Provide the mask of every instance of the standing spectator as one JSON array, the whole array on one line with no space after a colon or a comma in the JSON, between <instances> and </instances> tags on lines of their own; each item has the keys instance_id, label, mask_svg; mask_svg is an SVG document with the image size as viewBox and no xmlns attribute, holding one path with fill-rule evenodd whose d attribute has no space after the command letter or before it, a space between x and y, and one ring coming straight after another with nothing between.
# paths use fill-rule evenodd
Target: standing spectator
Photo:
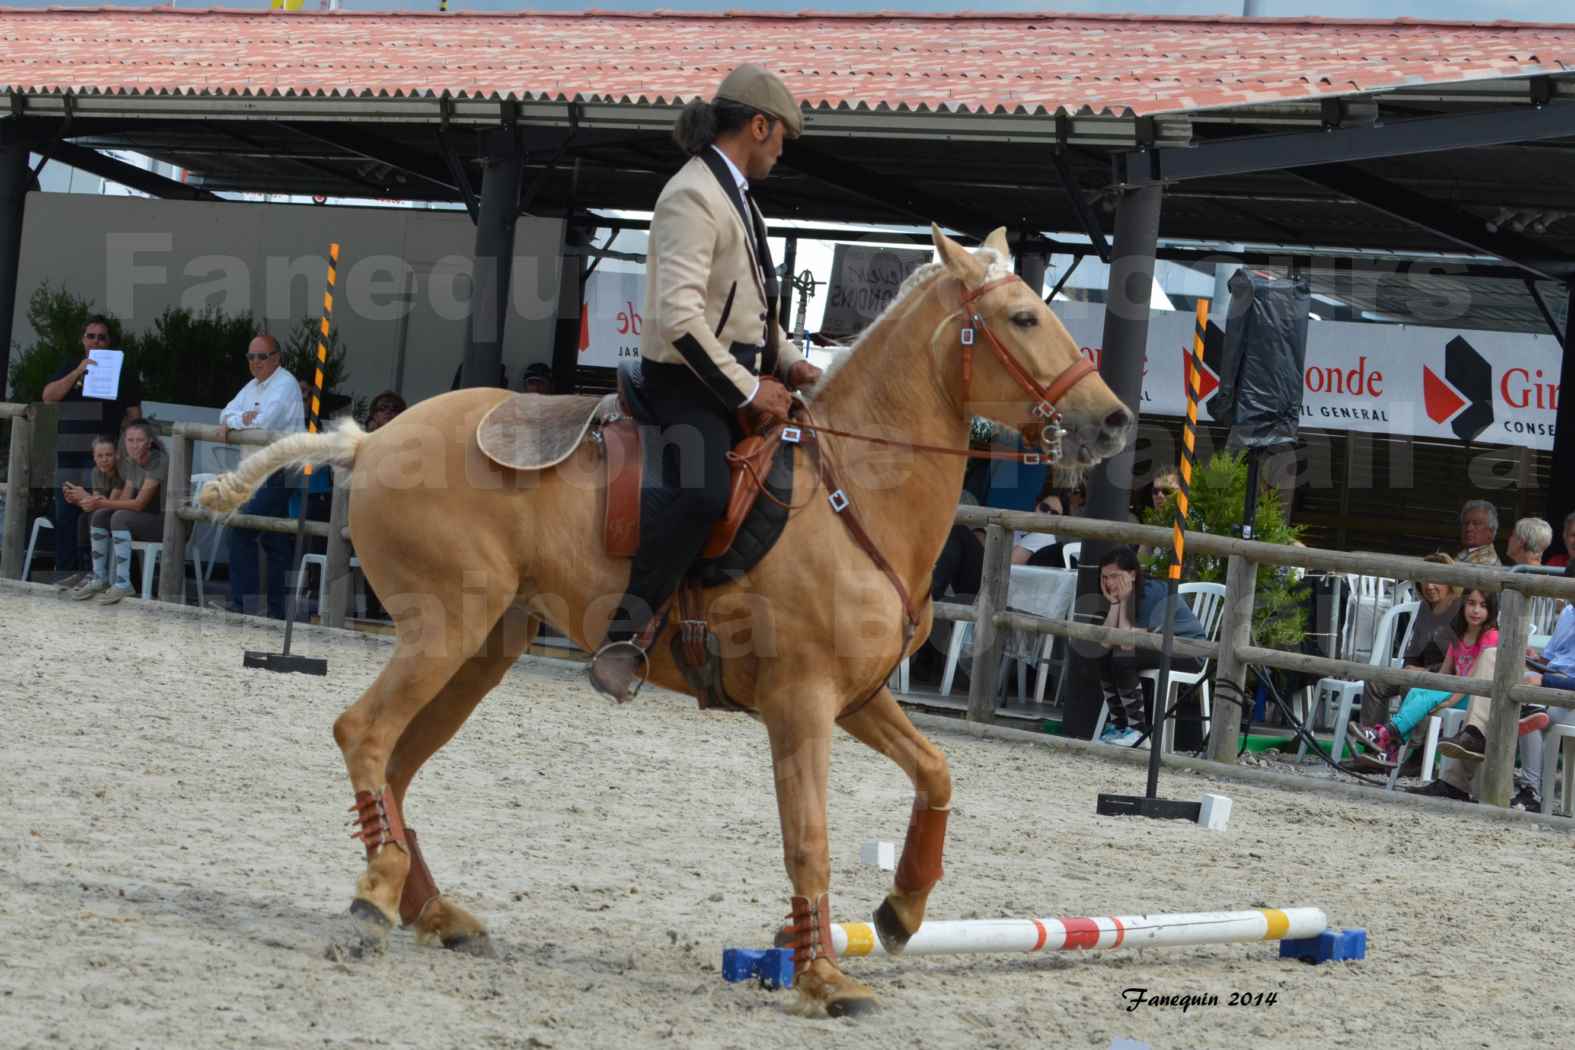
<instances>
[{"instance_id":1,"label":"standing spectator","mask_svg":"<svg viewBox=\"0 0 1575 1050\"><path fill-rule=\"evenodd\" d=\"M1570 554L1575 551L1575 512L1571 512L1564 518L1561 534L1564 551L1558 554L1545 558L1544 564L1551 566L1567 566L1570 561Z\"/></svg>"},{"instance_id":2,"label":"standing spectator","mask_svg":"<svg viewBox=\"0 0 1575 1050\"><path fill-rule=\"evenodd\" d=\"M547 395L554 393L553 373L551 367L545 363L537 362L528 366L524 373L522 386L523 392Z\"/></svg>"},{"instance_id":3,"label":"standing spectator","mask_svg":"<svg viewBox=\"0 0 1575 1050\"><path fill-rule=\"evenodd\" d=\"M87 488L70 481L64 482L61 487L63 499L77 509L78 528L77 543L79 549L89 547L89 533L92 515L81 511L82 501L89 496L111 497L123 486L124 480L121 475L117 440L109 435L100 435L94 440L93 449L94 465ZM55 585L60 592L70 592L94 578L93 572L89 570L72 574Z\"/></svg>"},{"instance_id":4,"label":"standing spectator","mask_svg":"<svg viewBox=\"0 0 1575 1050\"><path fill-rule=\"evenodd\" d=\"M294 433L305 429L303 404L297 379L282 366L278 342L270 335L259 335L252 340L245 355L252 378L221 412L220 440L227 440L229 430L253 429ZM230 597L222 607L229 611L256 611L265 599L268 616L283 620L285 613L285 575L292 548L291 537L283 533L236 528L229 531ZM282 518L287 516L289 501L286 470L279 470L269 477L240 511L246 514ZM262 587L259 564L259 545L267 557L266 591Z\"/></svg>"},{"instance_id":5,"label":"standing spectator","mask_svg":"<svg viewBox=\"0 0 1575 1050\"><path fill-rule=\"evenodd\" d=\"M408 407L404 399L396 391L388 390L374 396L368 408L366 431L373 432L385 425Z\"/></svg>"},{"instance_id":6,"label":"standing spectator","mask_svg":"<svg viewBox=\"0 0 1575 1050\"><path fill-rule=\"evenodd\" d=\"M1540 518L1529 517L1518 520L1506 545L1507 564L1536 566L1542 564L1542 555L1551 544L1552 528L1548 522Z\"/></svg>"},{"instance_id":7,"label":"standing spectator","mask_svg":"<svg viewBox=\"0 0 1575 1050\"><path fill-rule=\"evenodd\" d=\"M1456 557L1457 562L1496 567L1502 567L1502 562L1494 546L1499 526L1497 510L1491 502L1479 499L1469 501L1463 505L1459 519L1462 550Z\"/></svg>"},{"instance_id":8,"label":"standing spectator","mask_svg":"<svg viewBox=\"0 0 1575 1050\"><path fill-rule=\"evenodd\" d=\"M136 369L128 359L123 365L116 399L100 401L101 413L99 419L83 421L63 420L57 432L63 446L69 443L69 437L87 435L107 435L117 442L123 426L142 417L142 386ZM56 371L43 388L40 399L47 403L87 401L82 392L84 380L93 363L88 355L92 350L111 349L112 337L109 322L102 315L92 315L85 324L82 335L83 358ZM57 486L53 524L57 572L76 572L85 568L81 556L82 544L78 541L80 505L66 500L62 488ZM80 482L88 480L93 461L90 451L66 449L57 453L57 466L65 474L59 480L80 487Z\"/></svg>"},{"instance_id":9,"label":"standing spectator","mask_svg":"<svg viewBox=\"0 0 1575 1050\"><path fill-rule=\"evenodd\" d=\"M1167 469L1158 474L1152 482L1151 491L1151 499L1154 509L1162 508L1179 492L1180 484L1179 474L1175 470Z\"/></svg>"},{"instance_id":10,"label":"standing spectator","mask_svg":"<svg viewBox=\"0 0 1575 1050\"><path fill-rule=\"evenodd\" d=\"M99 604L113 604L136 593L130 583L131 545L133 541L157 541L162 537L164 494L168 488L169 459L158 445L156 432L150 423L139 420L128 425L125 435L126 454L119 465L123 483L111 496L85 495L79 503L82 510L91 514L93 578L69 594L75 601L96 597Z\"/></svg>"}]
</instances>

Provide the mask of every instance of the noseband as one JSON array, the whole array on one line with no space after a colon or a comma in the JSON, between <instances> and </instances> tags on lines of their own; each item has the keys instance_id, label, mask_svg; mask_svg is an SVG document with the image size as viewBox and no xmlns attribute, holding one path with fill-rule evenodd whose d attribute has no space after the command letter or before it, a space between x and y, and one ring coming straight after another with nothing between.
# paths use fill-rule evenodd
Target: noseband
<instances>
[{"instance_id":1,"label":"noseband","mask_svg":"<svg viewBox=\"0 0 1575 1050\"><path fill-rule=\"evenodd\" d=\"M1046 387L1038 382L987 325L975 305L985 294L1019 279L1014 274L985 283L972 291L964 290L959 311L963 316L960 338L962 350L962 386L963 404L967 403L971 385L973 355L978 333L982 333L1009 376L1036 401L1031 413L1033 419L1019 429L1027 440L1036 442L1046 459L1053 463L1061 457L1061 442L1066 433L1056 402L1097 368L1091 360L1080 355L1077 361L1062 372Z\"/></svg>"}]
</instances>

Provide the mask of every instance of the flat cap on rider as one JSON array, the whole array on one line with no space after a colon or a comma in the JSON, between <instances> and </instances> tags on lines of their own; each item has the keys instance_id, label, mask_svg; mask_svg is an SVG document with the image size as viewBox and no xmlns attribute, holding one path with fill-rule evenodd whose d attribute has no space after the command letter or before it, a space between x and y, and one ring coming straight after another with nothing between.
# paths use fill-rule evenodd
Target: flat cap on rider
<instances>
[{"instance_id":1,"label":"flat cap on rider","mask_svg":"<svg viewBox=\"0 0 1575 1050\"><path fill-rule=\"evenodd\" d=\"M731 72L718 87L715 98L720 101L729 101L747 106L783 122L787 139L798 139L803 133L803 117L800 107L782 80L773 73L756 64L744 63Z\"/></svg>"}]
</instances>

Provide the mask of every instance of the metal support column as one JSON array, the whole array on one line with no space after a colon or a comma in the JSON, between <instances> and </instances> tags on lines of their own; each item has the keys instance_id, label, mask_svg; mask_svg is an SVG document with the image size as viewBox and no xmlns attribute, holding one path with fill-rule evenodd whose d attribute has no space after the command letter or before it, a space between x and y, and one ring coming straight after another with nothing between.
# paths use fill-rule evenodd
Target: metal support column
<instances>
[{"instance_id":1,"label":"metal support column","mask_svg":"<svg viewBox=\"0 0 1575 1050\"><path fill-rule=\"evenodd\" d=\"M1017 261L1017 272L1027 285L1038 295L1044 295L1044 282L1048 264L1048 258L1044 253L1024 251L1019 254Z\"/></svg>"},{"instance_id":2,"label":"metal support column","mask_svg":"<svg viewBox=\"0 0 1575 1050\"><path fill-rule=\"evenodd\" d=\"M523 154L517 130L510 126L493 131L488 138L475 244L475 270L461 387L497 386L501 367L505 324L508 310L515 228L518 212L523 165Z\"/></svg>"},{"instance_id":3,"label":"metal support column","mask_svg":"<svg viewBox=\"0 0 1575 1050\"><path fill-rule=\"evenodd\" d=\"M1553 526L1556 541L1561 536L1564 517L1575 510L1575 489L1567 481L1575 475L1575 331L1575 284L1574 280L1565 286L1570 297L1563 326L1563 351L1560 375L1560 390L1571 392L1560 396L1555 421L1555 431L1552 458L1544 495L1547 519Z\"/></svg>"},{"instance_id":4,"label":"metal support column","mask_svg":"<svg viewBox=\"0 0 1575 1050\"><path fill-rule=\"evenodd\" d=\"M29 151L16 126L17 120L0 125L0 401L4 401L9 373L11 336L19 265L25 197L32 179L28 163Z\"/></svg>"},{"instance_id":5,"label":"metal support column","mask_svg":"<svg viewBox=\"0 0 1575 1050\"><path fill-rule=\"evenodd\" d=\"M1158 185L1123 191L1116 214L1099 373L1115 395L1138 417L1141 411L1142 384L1162 195ZM1088 502L1083 512L1085 517L1124 522L1128 520L1135 449L1131 445L1090 471L1087 477ZM1090 736L1099 713L1098 660L1103 650L1086 644L1072 644L1071 693L1067 696L1064 732L1072 736ZM1098 578L1098 561L1112 544L1090 540L1083 545L1079 568L1077 613L1087 615L1103 605Z\"/></svg>"}]
</instances>

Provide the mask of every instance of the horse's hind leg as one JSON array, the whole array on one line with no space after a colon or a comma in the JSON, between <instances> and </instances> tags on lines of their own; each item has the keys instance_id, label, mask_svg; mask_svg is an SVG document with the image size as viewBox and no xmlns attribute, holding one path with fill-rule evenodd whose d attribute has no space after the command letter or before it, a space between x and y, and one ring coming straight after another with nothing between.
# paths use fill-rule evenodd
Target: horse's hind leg
<instances>
[{"instance_id":1,"label":"horse's hind leg","mask_svg":"<svg viewBox=\"0 0 1575 1050\"><path fill-rule=\"evenodd\" d=\"M393 657L369 689L334 722L334 736L344 757L355 798L353 810L367 851L367 865L358 882L349 913L359 924L346 949L351 956L377 949L398 915L398 907L410 860L398 798L388 787L387 766L398 741L421 710L438 695L472 655L482 651L485 639L514 599L513 587L494 586L483 595L452 593L447 603L430 594L411 597L411 603L396 612L395 598L389 598L389 610L395 613L399 635Z\"/></svg>"},{"instance_id":2,"label":"horse's hind leg","mask_svg":"<svg viewBox=\"0 0 1575 1050\"><path fill-rule=\"evenodd\" d=\"M421 766L453 737L483 698L496 686L535 635L540 624L517 603L503 614L479 652L469 658L432 701L423 708L404 730L388 762L386 780L403 814L409 784ZM436 940L446 948L489 957L495 953L485 927L472 915L440 892L426 864L414 829L407 824L405 830L411 867L402 886L399 910L401 921L424 940Z\"/></svg>"},{"instance_id":3,"label":"horse's hind leg","mask_svg":"<svg viewBox=\"0 0 1575 1050\"><path fill-rule=\"evenodd\" d=\"M893 890L875 914L875 927L886 952L899 954L922 923L929 893L942 874L942 856L952 788L947 759L912 724L888 689L883 688L869 703L838 723L857 739L892 759L907 774L915 789L915 799L901 859L896 871Z\"/></svg>"}]
</instances>

